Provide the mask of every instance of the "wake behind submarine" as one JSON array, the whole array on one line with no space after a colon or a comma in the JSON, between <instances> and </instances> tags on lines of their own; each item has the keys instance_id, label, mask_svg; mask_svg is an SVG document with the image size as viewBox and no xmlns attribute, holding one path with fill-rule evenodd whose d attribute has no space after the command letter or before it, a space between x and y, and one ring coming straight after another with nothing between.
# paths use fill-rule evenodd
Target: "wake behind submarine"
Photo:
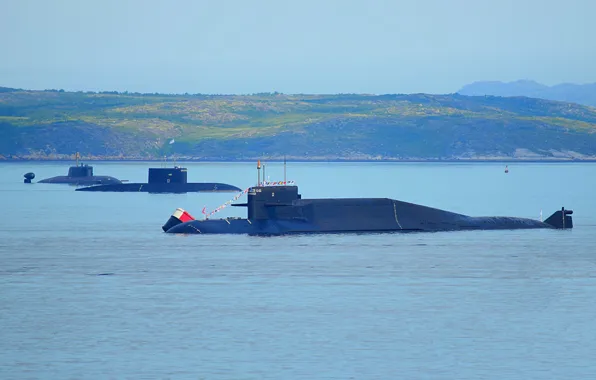
<instances>
[{"instance_id":1,"label":"wake behind submarine","mask_svg":"<svg viewBox=\"0 0 596 380\"><path fill-rule=\"evenodd\" d=\"M349 198L303 199L298 192L298 187L284 180L276 183L260 182L260 161L257 166L258 174L257 185L247 189L242 193L247 193L247 204L233 204L229 201L213 212L228 205L247 208L247 218L233 218L197 220L183 209L178 208L162 228L164 232L178 234L234 234L271 235L317 233L380 232L428 232L474 230L531 229L547 228L552 229L573 229L572 211L564 208L555 212L543 222L526 218L496 216L474 217L420 205L387 198ZM233 200L240 198L240 193Z\"/></svg>"}]
</instances>

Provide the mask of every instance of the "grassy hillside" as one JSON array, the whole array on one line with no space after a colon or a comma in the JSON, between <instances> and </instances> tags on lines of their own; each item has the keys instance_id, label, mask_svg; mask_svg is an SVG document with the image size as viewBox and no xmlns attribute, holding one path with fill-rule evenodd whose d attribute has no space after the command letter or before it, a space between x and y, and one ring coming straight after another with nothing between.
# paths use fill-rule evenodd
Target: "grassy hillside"
<instances>
[{"instance_id":1,"label":"grassy hillside","mask_svg":"<svg viewBox=\"0 0 596 380\"><path fill-rule=\"evenodd\" d=\"M308 159L371 159L521 157L573 157L596 156L596 109L575 104L528 98L472 97L457 95L305 95L259 94L243 96L229 95L186 95L91 93L54 91L28 91L0 88L0 155L10 158L65 158L77 151L86 157L107 158L156 158L167 155L199 159L247 159L257 157L288 157Z\"/></svg>"}]
</instances>

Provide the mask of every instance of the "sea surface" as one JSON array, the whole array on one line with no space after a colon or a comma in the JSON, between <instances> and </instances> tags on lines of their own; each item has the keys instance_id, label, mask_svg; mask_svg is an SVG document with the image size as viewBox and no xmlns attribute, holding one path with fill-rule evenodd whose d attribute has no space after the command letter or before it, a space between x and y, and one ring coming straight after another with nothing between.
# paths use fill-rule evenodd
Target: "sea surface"
<instances>
[{"instance_id":1,"label":"sea surface","mask_svg":"<svg viewBox=\"0 0 596 380\"><path fill-rule=\"evenodd\" d=\"M68 185L22 183L24 172L34 171L37 180L67 173L69 163L0 163L0 379L596 379L596 163L510 163L508 175L501 163L288 163L287 179L296 181L304 198L327 197L388 197L472 215L497 215L544 218L563 206L574 211L574 230L482 231L396 234L348 234L260 237L225 235L174 236L160 230L175 208L182 207L199 218L203 206L210 210L234 197L235 193L173 195L169 194L76 192ZM243 189L257 182L255 163L186 163L190 182L211 181L230 183ZM161 163L116 163L94 162L96 175L110 175L133 182L146 182L148 168ZM282 163L266 163L266 176L273 180L283 180ZM224 208L222 216L243 216L244 208Z\"/></svg>"}]
</instances>

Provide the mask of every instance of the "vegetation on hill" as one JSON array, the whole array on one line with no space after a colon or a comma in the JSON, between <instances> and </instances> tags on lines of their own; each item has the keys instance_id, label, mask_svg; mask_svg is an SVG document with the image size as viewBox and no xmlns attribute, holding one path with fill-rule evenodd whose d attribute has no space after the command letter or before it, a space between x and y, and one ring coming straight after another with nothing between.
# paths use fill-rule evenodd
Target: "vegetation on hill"
<instances>
[{"instance_id":1,"label":"vegetation on hill","mask_svg":"<svg viewBox=\"0 0 596 380\"><path fill-rule=\"evenodd\" d=\"M6 158L68 158L78 151L87 158L156 159L165 155L191 159L252 159L256 157L315 159L418 159L575 157L582 158L596 156L596 109L580 105L531 98L473 97L458 95L369 95L351 94L329 95L288 95L276 93L245 95L177 95L104 92L66 92L62 90L30 91L0 88L0 155Z\"/></svg>"}]
</instances>

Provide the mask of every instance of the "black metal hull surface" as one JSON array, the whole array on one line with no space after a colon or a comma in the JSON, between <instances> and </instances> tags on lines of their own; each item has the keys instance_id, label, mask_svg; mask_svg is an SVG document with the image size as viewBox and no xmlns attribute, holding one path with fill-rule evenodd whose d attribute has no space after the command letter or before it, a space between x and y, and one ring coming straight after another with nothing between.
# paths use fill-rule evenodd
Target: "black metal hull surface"
<instances>
[{"instance_id":1,"label":"black metal hull surface","mask_svg":"<svg viewBox=\"0 0 596 380\"><path fill-rule=\"evenodd\" d=\"M237 218L197 220L182 222L172 216L162 228L166 233L199 234L237 234L274 235L300 233L383 232L424 232L447 231L558 228L572 228L571 211L557 211L544 222L532 219L513 217L473 217L433 208L386 198L362 198L360 199L297 199L290 203L264 204L265 214L258 218Z\"/></svg>"},{"instance_id":2,"label":"black metal hull surface","mask_svg":"<svg viewBox=\"0 0 596 380\"><path fill-rule=\"evenodd\" d=\"M87 187L76 189L76 191L114 192L137 192L160 193L177 193L200 192L234 192L242 190L229 184L217 183L127 183L125 184L103 185Z\"/></svg>"},{"instance_id":3,"label":"black metal hull surface","mask_svg":"<svg viewBox=\"0 0 596 380\"><path fill-rule=\"evenodd\" d=\"M95 176L77 177L61 176L53 177L38 181L38 183L64 184L79 185L83 186L98 185L102 185L121 184L122 182L114 177L108 176Z\"/></svg>"}]
</instances>

